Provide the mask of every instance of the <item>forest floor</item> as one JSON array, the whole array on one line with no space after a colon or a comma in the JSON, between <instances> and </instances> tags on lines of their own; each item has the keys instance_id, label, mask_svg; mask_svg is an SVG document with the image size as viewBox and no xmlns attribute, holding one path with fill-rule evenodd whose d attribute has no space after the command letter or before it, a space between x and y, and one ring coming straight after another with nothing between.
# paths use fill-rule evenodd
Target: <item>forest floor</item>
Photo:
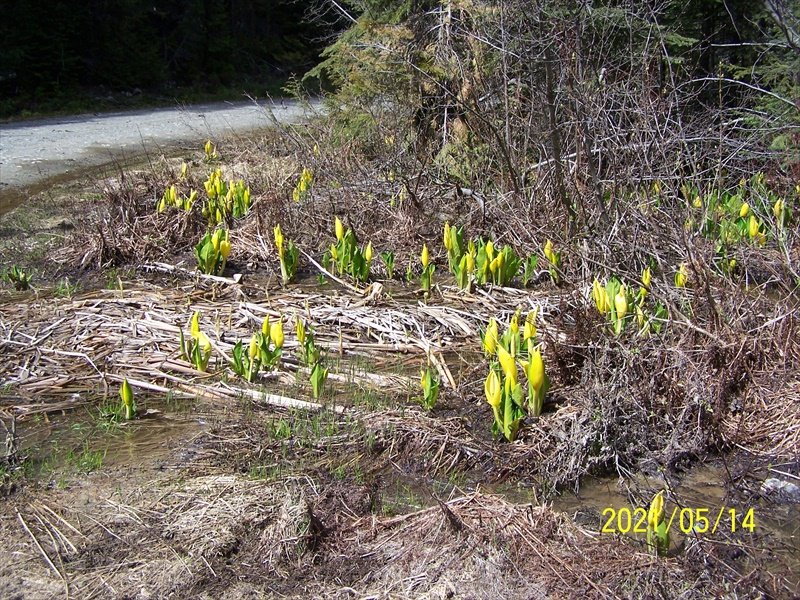
<instances>
[{"instance_id":1,"label":"forest floor","mask_svg":"<svg viewBox=\"0 0 800 600\"><path fill-rule=\"evenodd\" d=\"M369 287L322 273L313 258L333 240L332 214L339 214L383 250L391 246L403 267L417 259L421 239L438 239L440 229L411 212L400 213L374 189L333 209L342 182L315 189L318 205L298 216L288 199L297 179L298 161L274 135L241 148L239 141L219 145L226 174L247 179L254 192L253 213L231 230L231 260L219 278L197 275L192 250L203 219L155 213L157 200L187 161L191 180L200 190L208 168L197 149L157 157L120 175L61 183L0 218L1 268L21 265L34 274L31 290L0 289L0 413L8 441L0 472L0 598L712 598L789 598L800 594L800 380L791 360L797 343L784 331L758 330L785 350L785 370L758 360L750 339L687 327L679 334L609 339L603 320L588 304L584 282L554 284L544 269L530 286L458 290L441 251L428 242L439 268L431 295L422 294L415 271L408 282L376 266ZM487 368L479 336L492 316L505 324L518 309L535 311L552 386L540 418L528 420L513 444L494 439L483 386ZM279 365L248 384L229 368L236 340L247 341L267 316L284 321L287 336ZM313 398L293 327L299 318L313 329L330 373L322 399ZM667 491L667 514L675 516L666 557L649 551L640 522L657 491ZM298 282L282 286L271 239L273 223L280 222L306 252ZM207 374L180 358L177 341L196 310L214 348ZM796 298L773 291L772 298L751 300L770 327L782 327L796 310ZM419 370L431 364L441 382L440 397L432 411L420 407ZM123 377L134 386L138 418L121 422L112 418Z\"/></svg>"}]
</instances>

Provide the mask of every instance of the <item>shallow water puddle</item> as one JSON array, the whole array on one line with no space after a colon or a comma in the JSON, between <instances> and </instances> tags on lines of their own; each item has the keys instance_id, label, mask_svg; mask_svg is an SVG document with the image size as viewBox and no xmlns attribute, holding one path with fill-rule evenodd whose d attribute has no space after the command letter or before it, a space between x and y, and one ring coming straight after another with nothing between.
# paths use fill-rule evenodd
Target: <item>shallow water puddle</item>
<instances>
[{"instance_id":1,"label":"shallow water puddle","mask_svg":"<svg viewBox=\"0 0 800 600\"><path fill-rule=\"evenodd\" d=\"M134 465L143 461L167 458L175 448L204 429L209 416L193 401L167 401L157 397L137 398L140 417L130 421L117 422L95 408L81 407L71 411L47 415L41 414L17 424L19 454L26 458L24 465L28 476L48 477L56 471L69 471L88 472L112 466Z\"/></svg>"},{"instance_id":2,"label":"shallow water puddle","mask_svg":"<svg viewBox=\"0 0 800 600\"><path fill-rule=\"evenodd\" d=\"M783 576L796 590L800 588L800 504L773 501L763 498L751 498L729 492L729 472L720 463L696 466L670 488L667 497L667 519L673 517L670 532L672 553L686 552L689 545L705 541L731 546L730 552L738 552L734 546L740 544L745 551L769 549L772 557L767 569L774 574ZM565 513L589 529L611 536L623 535L645 545L645 534L633 531L645 514L650 495L665 487L663 479L638 474L629 480L611 479L588 479L583 482L578 495L566 492L549 500L554 510ZM533 493L513 488L497 491L514 502L536 502ZM631 499L635 495L647 498L633 504ZM749 560L744 560L745 568L757 566ZM712 535L715 528L725 537Z\"/></svg>"}]
</instances>

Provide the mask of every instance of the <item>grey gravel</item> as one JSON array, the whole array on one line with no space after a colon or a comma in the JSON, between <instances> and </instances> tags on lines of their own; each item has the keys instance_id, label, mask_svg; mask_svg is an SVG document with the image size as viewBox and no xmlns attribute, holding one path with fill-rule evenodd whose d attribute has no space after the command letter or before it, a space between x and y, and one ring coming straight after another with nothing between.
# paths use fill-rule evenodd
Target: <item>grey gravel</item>
<instances>
[{"instance_id":1,"label":"grey gravel","mask_svg":"<svg viewBox=\"0 0 800 600\"><path fill-rule=\"evenodd\" d=\"M99 166L156 151L166 146L184 143L203 143L207 138L217 140L234 133L244 133L266 128L273 124L269 110L280 123L297 121L307 114L303 106L293 100L268 104L254 102L220 103L173 108L51 118L0 125L0 191L40 183L52 177L65 175L89 167Z\"/></svg>"}]
</instances>

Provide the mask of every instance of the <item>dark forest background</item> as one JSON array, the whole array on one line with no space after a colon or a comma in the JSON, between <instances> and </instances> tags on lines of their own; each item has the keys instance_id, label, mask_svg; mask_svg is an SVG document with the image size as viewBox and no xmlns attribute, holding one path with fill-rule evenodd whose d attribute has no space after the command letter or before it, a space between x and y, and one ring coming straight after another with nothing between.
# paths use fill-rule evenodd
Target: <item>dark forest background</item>
<instances>
[{"instance_id":1,"label":"dark forest background","mask_svg":"<svg viewBox=\"0 0 800 600\"><path fill-rule=\"evenodd\" d=\"M0 28L0 115L6 116L25 111L61 111L107 103L132 104L136 98L195 99L232 96L241 98L244 92L263 96L266 90L274 92L293 75L301 75L314 65L334 29L335 22L306 18L308 3L289 0L87 0L4 0Z\"/></svg>"}]
</instances>

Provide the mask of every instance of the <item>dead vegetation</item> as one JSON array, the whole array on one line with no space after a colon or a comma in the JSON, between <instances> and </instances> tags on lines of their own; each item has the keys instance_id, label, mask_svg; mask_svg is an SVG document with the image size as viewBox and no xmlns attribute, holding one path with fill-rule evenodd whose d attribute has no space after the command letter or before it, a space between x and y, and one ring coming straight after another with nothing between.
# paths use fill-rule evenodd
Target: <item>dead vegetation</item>
<instances>
[{"instance_id":1,"label":"dead vegetation","mask_svg":"<svg viewBox=\"0 0 800 600\"><path fill-rule=\"evenodd\" d=\"M369 514L368 491L351 485L324 485L306 478L289 478L278 484L229 475L209 475L160 483L152 490L121 488L108 497L90 492L85 506L61 509L63 492L52 492L25 503L1 522L8 541L2 552L17 559L3 562L0 584L6 598L27 590L25 598L43 598L55 594L89 599L105 597L244 598L286 597L291 598L394 598L501 597L516 598L583 597L597 598L664 597L681 588L683 598L721 597L727 591L722 579L697 568L698 562L682 557L658 561L635 546L584 530L546 507L512 504L499 497L478 492L438 501L434 506L403 515L385 517Z\"/></svg>"},{"instance_id":2,"label":"dead vegetation","mask_svg":"<svg viewBox=\"0 0 800 600\"><path fill-rule=\"evenodd\" d=\"M708 458L742 452L791 461L798 455L796 300L773 248L740 247L741 276L724 279L709 268L714 251L699 237L689 253L693 285L681 291L672 285L672 267L687 256L684 235L676 229L652 225L666 222L669 202L651 202L646 209L631 209L606 236L568 245L559 287L541 270L531 288L455 289L449 276L437 271L435 293L424 303L415 285L383 280L383 286L313 285L319 254L333 238L332 217L341 215L363 240L397 252L399 265L415 264L423 240L442 266L438 235L443 220L459 218L471 234L491 235L533 253L545 237L561 235L540 221L530 222L511 196L480 200L425 178L387 181L388 164L377 161L354 164L345 156L318 157L309 149L286 164L313 163L317 176L311 200L296 205L287 201L296 177L278 168L258 176L260 156L245 151L236 156L234 170L264 184L248 217L231 225L232 257L222 278L195 275L190 250L206 224L197 213L154 212L160 190L177 176L177 164L109 184L104 208L83 222L61 259L68 268L136 269L136 281L118 276L115 288L52 298L45 290L4 303L0 312L0 345L9 358L0 365L4 413L23 425L38 414L68 410L83 402L113 401L123 377L141 394L204 399L216 405L247 404L266 420L222 422L206 446L209 458L187 467L218 470L220 479L197 480L154 505L121 500L153 554L139 559L115 521L84 531L74 550L45 545L53 532L30 513L21 512L26 550L51 572L6 572L6 583L20 577L46 594L66 584L74 596L100 597L141 593L240 597L373 595L378 597L597 596L719 595L741 578L744 556L758 566L753 587L780 596L787 584L766 574L756 549L737 556L715 553L715 543L665 561L655 561L640 548L585 531L546 509L510 505L500 498L473 494L405 517L375 516L376 490L347 479L357 497L341 500L344 517L324 503L346 492L326 482L337 461L364 469L368 479L465 477L477 483L530 485L541 500L560 490L578 491L586 475L631 477L638 472L665 473L667 481ZM489 411L482 394L483 361L477 335L492 315L505 322L516 309L540 308L539 334L553 385L542 418L528 423L514 445L491 439ZM311 400L290 334L280 371L264 374L255 386L236 379L228 367L233 344L257 329L266 314L292 324L296 316L308 320L333 365L330 392L321 402ZM662 334L611 336L590 302L588 284L594 274L608 270L635 281L647 255L656 258L652 295L668 307L670 319ZM177 337L196 309L215 349L209 376L178 359ZM270 230L278 222L305 253L302 284L280 288ZM307 439L275 437L274 422L308 412L326 415L335 431ZM444 385L438 407L430 414L415 407L417 375L428 354ZM229 474L274 468L278 482L305 470L308 479L285 488ZM644 485L630 499L645 505L654 489ZM199 186L206 169L197 163L192 185ZM226 499L226 509L203 500L207 495ZM349 197L336 185L347 180Z\"/></svg>"}]
</instances>

